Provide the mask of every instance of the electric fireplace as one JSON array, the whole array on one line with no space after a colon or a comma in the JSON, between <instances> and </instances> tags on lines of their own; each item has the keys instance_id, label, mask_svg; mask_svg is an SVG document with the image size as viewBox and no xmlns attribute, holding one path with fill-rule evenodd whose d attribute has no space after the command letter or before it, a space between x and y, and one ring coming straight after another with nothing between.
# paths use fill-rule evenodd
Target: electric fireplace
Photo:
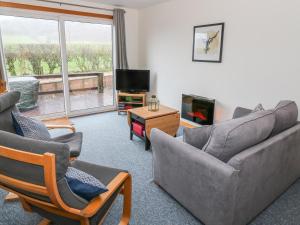
<instances>
[{"instance_id":1,"label":"electric fireplace","mask_svg":"<svg viewBox=\"0 0 300 225\"><path fill-rule=\"evenodd\" d=\"M193 95L187 95L183 94L182 97L182 109L181 113L182 117L183 118L202 125L209 125L213 124L214 118L214 116L215 100Z\"/></svg>"}]
</instances>

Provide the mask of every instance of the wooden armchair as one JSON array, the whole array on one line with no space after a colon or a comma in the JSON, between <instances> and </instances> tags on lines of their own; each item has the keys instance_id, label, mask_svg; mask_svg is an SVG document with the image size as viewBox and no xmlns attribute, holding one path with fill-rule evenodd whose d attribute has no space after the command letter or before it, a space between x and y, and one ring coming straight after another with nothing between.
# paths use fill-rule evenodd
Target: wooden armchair
<instances>
[{"instance_id":1,"label":"wooden armchair","mask_svg":"<svg viewBox=\"0 0 300 225\"><path fill-rule=\"evenodd\" d=\"M0 130L6 131L11 133L15 133L15 131L11 114L12 111L18 111L16 105L20 98L20 93L16 91L10 91L0 95ZM70 148L70 158L76 158L80 155L81 151L82 143L83 136L81 132L76 132L75 128L70 123L66 125L66 122L60 124L56 123L63 120L58 120L54 123L47 119L45 122L48 129L66 128L71 130L73 132L57 137L53 138L52 141L62 143L68 144ZM65 119L64 121L70 122Z\"/></svg>"},{"instance_id":2,"label":"wooden armchair","mask_svg":"<svg viewBox=\"0 0 300 225\"><path fill-rule=\"evenodd\" d=\"M69 145L70 152L70 156L72 160L79 156L81 151L82 143L82 133L76 131L74 127L67 119L62 120L57 120L54 122L49 120L45 121L46 125L48 129L61 128L66 128L71 130L73 132L55 138L54 137L52 141L60 143L64 143ZM18 111L16 104L20 98L20 93L12 91L13 92L7 92L0 94L0 130L8 132L15 134L15 129L13 125L13 120L11 114L14 111ZM9 193L4 200L8 201L12 201L18 199L18 196L12 193ZM59 121L62 124L58 124Z\"/></svg>"},{"instance_id":3,"label":"wooden armchair","mask_svg":"<svg viewBox=\"0 0 300 225\"><path fill-rule=\"evenodd\" d=\"M124 198L123 209L123 214L118 225L126 225L129 223L131 211L131 177L129 173L125 171L96 165L76 160L69 164L69 157L68 146L65 144L39 141L26 138L0 130L0 187L19 196L23 207L27 211L33 211L46 218L39 223L45 225L51 223L69 225L95 225L102 224L107 213L112 205L118 194L123 194ZM109 191L95 198L89 202L81 198L72 192L69 188L64 175L69 165L91 174L107 186Z\"/></svg>"}]
</instances>

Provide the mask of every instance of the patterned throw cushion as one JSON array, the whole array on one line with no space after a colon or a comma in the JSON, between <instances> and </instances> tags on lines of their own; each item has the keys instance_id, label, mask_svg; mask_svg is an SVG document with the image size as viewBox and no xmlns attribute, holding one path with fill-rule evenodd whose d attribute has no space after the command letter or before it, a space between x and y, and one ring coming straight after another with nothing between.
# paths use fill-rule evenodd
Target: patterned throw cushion
<instances>
[{"instance_id":1,"label":"patterned throw cushion","mask_svg":"<svg viewBox=\"0 0 300 225\"><path fill-rule=\"evenodd\" d=\"M47 141L51 141L51 137L49 132L47 128L41 121L31 118L24 116L17 112L12 112L12 115L14 127L17 134L26 137L34 139L42 140Z\"/></svg>"},{"instance_id":2,"label":"patterned throw cushion","mask_svg":"<svg viewBox=\"0 0 300 225\"><path fill-rule=\"evenodd\" d=\"M252 111L252 112L256 112L265 110L263 106L261 105L263 104L258 104Z\"/></svg>"},{"instance_id":3,"label":"patterned throw cushion","mask_svg":"<svg viewBox=\"0 0 300 225\"><path fill-rule=\"evenodd\" d=\"M104 185L97 179L91 175L84 172L73 167L68 167L68 169L65 176L67 180L69 186L74 193L87 200L88 201L92 200L95 197L107 191L109 191L108 190L105 185Z\"/></svg>"}]
</instances>

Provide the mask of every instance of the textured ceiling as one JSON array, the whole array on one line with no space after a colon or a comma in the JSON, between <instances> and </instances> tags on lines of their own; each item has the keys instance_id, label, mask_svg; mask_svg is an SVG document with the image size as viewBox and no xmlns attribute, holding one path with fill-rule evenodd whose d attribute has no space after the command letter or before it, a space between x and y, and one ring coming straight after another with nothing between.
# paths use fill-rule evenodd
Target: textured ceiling
<instances>
[{"instance_id":1,"label":"textured ceiling","mask_svg":"<svg viewBox=\"0 0 300 225\"><path fill-rule=\"evenodd\" d=\"M86 0L84 1L90 2L103 4L107 4L109 5L126 7L131 8L143 8L147 7L160 3L165 2L170 0Z\"/></svg>"}]
</instances>

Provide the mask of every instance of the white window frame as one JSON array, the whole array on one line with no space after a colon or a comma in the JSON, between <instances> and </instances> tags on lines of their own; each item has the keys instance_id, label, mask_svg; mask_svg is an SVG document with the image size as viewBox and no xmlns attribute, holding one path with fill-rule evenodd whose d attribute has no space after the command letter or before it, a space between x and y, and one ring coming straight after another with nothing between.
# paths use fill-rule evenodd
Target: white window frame
<instances>
[{"instance_id":1,"label":"white window frame","mask_svg":"<svg viewBox=\"0 0 300 225\"><path fill-rule=\"evenodd\" d=\"M0 9L0 15L22 17L28 18L50 20L54 20L58 22L59 27L58 27L60 46L61 51L62 69L62 74L64 90L65 112L61 113L56 113L45 115L41 115L37 117L41 119L48 118L55 118L63 116L67 116L72 117L98 113L112 111L116 111L116 92L115 85L114 62L114 39L113 24L111 20L99 19L89 17L65 15L54 13L32 11L15 9L5 8L7 9ZM88 23L97 24L102 24L111 25L112 33L112 61L113 91L113 105L105 106L94 108L71 111L70 98L68 75L67 52L66 46L65 27L65 21ZM4 72L4 77L7 82L8 80L7 74L5 66L5 55L2 41L1 28L0 26L0 56L3 63L1 68Z\"/></svg>"}]
</instances>

